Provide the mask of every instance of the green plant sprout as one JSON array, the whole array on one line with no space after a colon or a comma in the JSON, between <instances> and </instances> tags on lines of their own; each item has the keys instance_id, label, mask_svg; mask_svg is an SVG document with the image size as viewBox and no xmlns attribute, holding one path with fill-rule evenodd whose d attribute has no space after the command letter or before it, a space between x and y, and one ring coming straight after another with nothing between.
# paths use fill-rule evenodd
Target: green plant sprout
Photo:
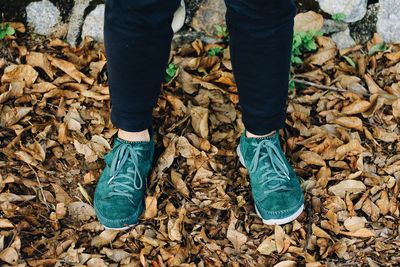
<instances>
[{"instance_id":1,"label":"green plant sprout","mask_svg":"<svg viewBox=\"0 0 400 267\"><path fill-rule=\"evenodd\" d=\"M371 56L377 53L378 52L383 52L387 50L387 47L385 43L380 43L375 45L368 51L368 55Z\"/></svg>"},{"instance_id":2,"label":"green plant sprout","mask_svg":"<svg viewBox=\"0 0 400 267\"><path fill-rule=\"evenodd\" d=\"M226 26L222 25L215 25L216 33L217 37L221 39L226 43L230 42L229 41L229 34Z\"/></svg>"},{"instance_id":3,"label":"green plant sprout","mask_svg":"<svg viewBox=\"0 0 400 267\"><path fill-rule=\"evenodd\" d=\"M208 50L208 55L211 56L216 56L220 55L223 51L223 48L219 47L215 47Z\"/></svg>"},{"instance_id":4,"label":"green plant sprout","mask_svg":"<svg viewBox=\"0 0 400 267\"><path fill-rule=\"evenodd\" d=\"M171 63L167 66L165 76L165 80L167 83L171 81L175 75L178 69L178 66L172 63Z\"/></svg>"},{"instance_id":5,"label":"green plant sprout","mask_svg":"<svg viewBox=\"0 0 400 267\"><path fill-rule=\"evenodd\" d=\"M311 52L316 50L317 48L316 41L315 43L315 38L319 36L322 36L322 32L313 30L306 32L299 32L294 34L293 40L292 51L292 55L291 60L292 64L298 64L303 63L302 56L304 52Z\"/></svg>"},{"instance_id":6,"label":"green plant sprout","mask_svg":"<svg viewBox=\"0 0 400 267\"><path fill-rule=\"evenodd\" d=\"M2 40L6 38L7 36L11 36L15 34L15 29L8 23L0 23L0 40Z\"/></svg>"},{"instance_id":7,"label":"green plant sprout","mask_svg":"<svg viewBox=\"0 0 400 267\"><path fill-rule=\"evenodd\" d=\"M346 14L342 13L337 13L333 15L332 18L334 21L339 22L344 22L346 18Z\"/></svg>"}]
</instances>

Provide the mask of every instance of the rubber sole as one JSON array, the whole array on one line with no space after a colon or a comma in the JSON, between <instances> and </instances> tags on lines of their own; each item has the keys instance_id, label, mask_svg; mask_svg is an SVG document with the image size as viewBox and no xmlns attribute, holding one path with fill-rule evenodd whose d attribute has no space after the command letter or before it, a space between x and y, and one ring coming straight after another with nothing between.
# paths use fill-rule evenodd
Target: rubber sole
<instances>
[{"instance_id":1,"label":"rubber sole","mask_svg":"<svg viewBox=\"0 0 400 267\"><path fill-rule=\"evenodd\" d=\"M291 215L287 217L279 219L269 219L267 220L263 219L258 210L256 206L257 205L254 205L257 215L262 219L263 223L267 225L281 225L289 223L293 221L303 212L304 208L304 204L302 204L299 208L298 210L297 210ZM244 161L243 157L240 150L240 145L238 145L236 151L239 158L240 163L246 168L247 168Z\"/></svg>"},{"instance_id":2,"label":"rubber sole","mask_svg":"<svg viewBox=\"0 0 400 267\"><path fill-rule=\"evenodd\" d=\"M127 227L115 228L111 228L106 226L102 224L103 227L108 230L114 230L121 231L129 229L135 226L136 226L136 224L125 226Z\"/></svg>"}]
</instances>

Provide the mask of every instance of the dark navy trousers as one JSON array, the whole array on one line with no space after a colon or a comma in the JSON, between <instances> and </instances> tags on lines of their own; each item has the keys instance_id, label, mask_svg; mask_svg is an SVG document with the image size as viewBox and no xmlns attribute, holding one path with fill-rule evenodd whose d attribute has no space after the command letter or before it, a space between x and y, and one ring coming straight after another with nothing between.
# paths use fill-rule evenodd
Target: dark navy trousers
<instances>
[{"instance_id":1,"label":"dark navy trousers","mask_svg":"<svg viewBox=\"0 0 400 267\"><path fill-rule=\"evenodd\" d=\"M171 27L174 12L180 4L180 0L107 0L106 4L104 34L112 109L111 114L111 120L116 127L128 131L140 131L151 127L152 119L152 109L156 103L163 79L169 55L171 41L173 34ZM293 24L296 8L292 0L225 0L227 8L226 20L230 38L230 48L233 72L238 88L240 105L243 112L243 121L247 130L252 133L261 135L283 127L285 119L285 111L288 89L288 82L293 30Z\"/></svg>"}]
</instances>

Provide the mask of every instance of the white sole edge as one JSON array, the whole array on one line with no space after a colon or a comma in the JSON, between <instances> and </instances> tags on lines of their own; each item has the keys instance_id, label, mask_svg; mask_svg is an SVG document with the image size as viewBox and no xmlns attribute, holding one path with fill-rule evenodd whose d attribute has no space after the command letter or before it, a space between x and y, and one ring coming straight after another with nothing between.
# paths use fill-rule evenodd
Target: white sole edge
<instances>
[{"instance_id":1,"label":"white sole edge","mask_svg":"<svg viewBox=\"0 0 400 267\"><path fill-rule=\"evenodd\" d=\"M137 224L132 224L134 225L129 225L125 227L118 228L114 228L106 227L105 225L101 225L107 230L113 230L120 231L129 229L135 226Z\"/></svg>"},{"instance_id":2,"label":"white sole edge","mask_svg":"<svg viewBox=\"0 0 400 267\"><path fill-rule=\"evenodd\" d=\"M257 205L254 205L257 215L262 219L263 223L267 225L281 225L286 224L293 221L303 212L304 208L304 204L300 206L300 207L297 211L288 217L280 219L276 219L264 220L260 214L256 206ZM239 158L239 160L244 167L247 168L244 162L244 160L240 150L240 145L238 145L236 149L237 154Z\"/></svg>"}]
</instances>

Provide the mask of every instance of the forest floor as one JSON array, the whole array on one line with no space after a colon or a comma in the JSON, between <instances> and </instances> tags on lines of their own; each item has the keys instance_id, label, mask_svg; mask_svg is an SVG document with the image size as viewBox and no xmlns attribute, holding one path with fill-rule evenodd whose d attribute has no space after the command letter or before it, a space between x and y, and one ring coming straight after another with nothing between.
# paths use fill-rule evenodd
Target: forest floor
<instances>
[{"instance_id":1,"label":"forest floor","mask_svg":"<svg viewBox=\"0 0 400 267\"><path fill-rule=\"evenodd\" d=\"M96 182L104 165L102 157L109 151L112 137L116 132L109 119L110 107L104 46L87 38L75 49L56 39L37 43L22 38L10 39L1 47L0 75L0 263L4 266L271 266L400 266L400 213L399 208L400 178L400 45L386 45L385 49L376 49L382 42L377 35L367 44L340 51L328 37L322 36L316 38L317 51L303 55L304 63L294 66L292 77L296 87L290 91L287 110L286 128L281 131L282 146L301 180L306 197L306 209L298 219L284 226L265 226L255 212L247 172L240 164L235 151L243 127L227 44L205 45L199 40L171 52L170 62L179 68L164 84L153 114L158 159L149 178L145 212L137 226L127 231L105 230L96 219L92 204L92 198Z\"/></svg>"}]
</instances>

